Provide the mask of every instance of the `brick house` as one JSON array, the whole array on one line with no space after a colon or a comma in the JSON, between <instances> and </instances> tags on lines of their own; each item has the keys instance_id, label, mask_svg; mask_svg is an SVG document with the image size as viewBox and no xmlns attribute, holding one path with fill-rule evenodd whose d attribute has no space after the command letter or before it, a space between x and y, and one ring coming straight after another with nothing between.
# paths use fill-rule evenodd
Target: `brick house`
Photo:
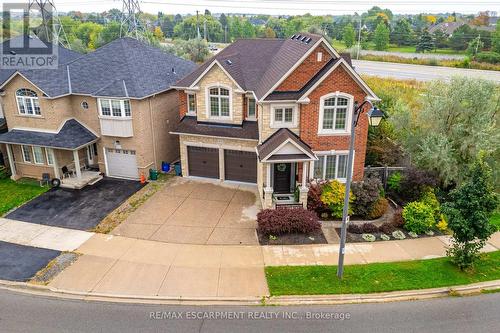
<instances>
[{"instance_id":1,"label":"brick house","mask_svg":"<svg viewBox=\"0 0 500 333\"><path fill-rule=\"evenodd\" d=\"M13 179L24 177L42 178L43 173L62 180L62 186L80 188L99 179L102 173L112 177L138 179L141 174L147 174L149 168L158 168L162 161L172 161L179 158L179 144L176 136L168 134L179 121L178 92L171 85L196 68L194 63L179 58L131 38L126 37L114 41L84 56L67 50L60 54L58 69L44 69L22 70L1 73L2 107L9 131L0 135L0 141L7 153Z\"/></svg>"},{"instance_id":2,"label":"brick house","mask_svg":"<svg viewBox=\"0 0 500 333\"><path fill-rule=\"evenodd\" d=\"M299 34L287 39L244 39L234 42L176 84L179 93L181 121L174 133L179 135L183 176L213 178L225 181L237 181L257 184L264 208L272 207L277 203L295 203L294 193L299 193L299 202L305 206L310 179L338 179L345 182L350 128L355 102L361 103L366 99L375 101L379 99L353 69L349 57L336 52L323 37L311 34ZM362 117L356 131L357 136L353 177L358 180L362 179L366 148L368 121L366 117Z\"/></svg>"}]
</instances>

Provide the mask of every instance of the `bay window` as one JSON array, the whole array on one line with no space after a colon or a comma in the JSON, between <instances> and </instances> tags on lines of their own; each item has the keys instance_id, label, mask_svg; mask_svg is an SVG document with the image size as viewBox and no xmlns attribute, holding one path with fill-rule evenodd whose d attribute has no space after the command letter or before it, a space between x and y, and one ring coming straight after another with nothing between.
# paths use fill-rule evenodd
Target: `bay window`
<instances>
[{"instance_id":1,"label":"bay window","mask_svg":"<svg viewBox=\"0 0 500 333\"><path fill-rule=\"evenodd\" d=\"M230 90L226 88L220 87L213 87L208 89L209 105L209 117L223 117L227 118L230 117Z\"/></svg>"},{"instance_id":2,"label":"bay window","mask_svg":"<svg viewBox=\"0 0 500 333\"><path fill-rule=\"evenodd\" d=\"M346 152L341 154L327 155L318 155L317 153L318 160L314 162L313 177L315 179L337 179L343 181L347 178L347 166L348 156Z\"/></svg>"},{"instance_id":3,"label":"bay window","mask_svg":"<svg viewBox=\"0 0 500 333\"><path fill-rule=\"evenodd\" d=\"M131 109L129 100L105 99L99 99L99 103L100 115L106 117L119 117L126 118L131 117Z\"/></svg>"},{"instance_id":4,"label":"bay window","mask_svg":"<svg viewBox=\"0 0 500 333\"><path fill-rule=\"evenodd\" d=\"M23 89L25 88L16 90L16 98L18 109L19 114L23 115L34 116L40 116L41 112L38 98L37 93L29 89Z\"/></svg>"}]
</instances>

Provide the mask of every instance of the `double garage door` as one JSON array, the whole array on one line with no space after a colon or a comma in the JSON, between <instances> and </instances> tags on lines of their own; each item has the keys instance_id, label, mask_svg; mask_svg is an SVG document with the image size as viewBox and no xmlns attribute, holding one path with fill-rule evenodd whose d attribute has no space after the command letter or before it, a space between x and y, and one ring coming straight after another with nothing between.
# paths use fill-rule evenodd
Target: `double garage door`
<instances>
[{"instance_id":1,"label":"double garage door","mask_svg":"<svg viewBox=\"0 0 500 333\"><path fill-rule=\"evenodd\" d=\"M122 178L139 179L136 155L135 151L131 150L116 149L106 148L106 156L107 168L108 176Z\"/></svg>"},{"instance_id":2,"label":"double garage door","mask_svg":"<svg viewBox=\"0 0 500 333\"><path fill-rule=\"evenodd\" d=\"M252 152L225 149L223 152L224 160L220 162L219 155L219 149L215 148L211 148L188 146L188 165L189 175L194 176L219 179L219 165L224 162L224 179L228 180L252 183L257 183L257 158L256 153Z\"/></svg>"}]
</instances>

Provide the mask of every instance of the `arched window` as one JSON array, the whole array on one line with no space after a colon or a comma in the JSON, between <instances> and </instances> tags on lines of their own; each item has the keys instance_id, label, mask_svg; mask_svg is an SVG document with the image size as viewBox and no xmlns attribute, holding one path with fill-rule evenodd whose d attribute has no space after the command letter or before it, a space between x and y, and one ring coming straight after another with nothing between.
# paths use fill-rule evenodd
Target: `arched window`
<instances>
[{"instance_id":1,"label":"arched window","mask_svg":"<svg viewBox=\"0 0 500 333\"><path fill-rule=\"evenodd\" d=\"M319 124L319 134L347 133L350 129L350 125L352 106L352 99L347 95L332 94L321 97Z\"/></svg>"},{"instance_id":2,"label":"arched window","mask_svg":"<svg viewBox=\"0 0 500 333\"><path fill-rule=\"evenodd\" d=\"M230 90L226 88L220 87L213 87L208 89L209 94L210 117L230 117Z\"/></svg>"},{"instance_id":3,"label":"arched window","mask_svg":"<svg viewBox=\"0 0 500 333\"><path fill-rule=\"evenodd\" d=\"M27 115L41 115L40 107L38 98L37 93L29 89L23 89L16 90L16 97L18 106L18 110L20 114Z\"/></svg>"}]
</instances>

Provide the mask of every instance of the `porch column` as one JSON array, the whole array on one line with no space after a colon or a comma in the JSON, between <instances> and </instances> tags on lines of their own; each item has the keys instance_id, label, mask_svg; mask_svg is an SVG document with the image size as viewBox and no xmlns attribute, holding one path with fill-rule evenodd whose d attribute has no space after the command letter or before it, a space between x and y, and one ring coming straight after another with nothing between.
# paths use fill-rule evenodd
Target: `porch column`
<instances>
[{"instance_id":1,"label":"porch column","mask_svg":"<svg viewBox=\"0 0 500 333\"><path fill-rule=\"evenodd\" d=\"M17 175L16 173L16 169L14 160L13 155L12 148L10 144L6 144L7 154L8 154L9 164L11 172L11 178L14 179L15 179Z\"/></svg>"},{"instance_id":2,"label":"porch column","mask_svg":"<svg viewBox=\"0 0 500 333\"><path fill-rule=\"evenodd\" d=\"M59 168L58 162L56 156L54 149L48 148L45 149L50 149L50 153L52 154L53 163L54 173L55 178L61 179Z\"/></svg>"},{"instance_id":3,"label":"porch column","mask_svg":"<svg viewBox=\"0 0 500 333\"><path fill-rule=\"evenodd\" d=\"M300 189L299 190L299 202L302 203L304 209L307 209L307 205L308 193L309 189L307 186L307 167L309 164L309 162L303 162L302 167L302 185Z\"/></svg>"},{"instance_id":4,"label":"porch column","mask_svg":"<svg viewBox=\"0 0 500 333\"><path fill-rule=\"evenodd\" d=\"M80 164L78 150L73 150L73 155L77 178L81 179L82 177L80 166Z\"/></svg>"},{"instance_id":5,"label":"porch column","mask_svg":"<svg viewBox=\"0 0 500 333\"><path fill-rule=\"evenodd\" d=\"M266 167L266 186L264 189L264 201L263 206L264 209L271 208L273 204L273 200L272 197L273 193L273 189L271 186L271 163L265 163Z\"/></svg>"},{"instance_id":6,"label":"porch column","mask_svg":"<svg viewBox=\"0 0 500 333\"><path fill-rule=\"evenodd\" d=\"M266 163L266 190L272 190L271 185L271 163Z\"/></svg>"},{"instance_id":7,"label":"porch column","mask_svg":"<svg viewBox=\"0 0 500 333\"><path fill-rule=\"evenodd\" d=\"M309 163L307 162L303 162L302 165L302 189L307 188L307 168Z\"/></svg>"}]
</instances>

